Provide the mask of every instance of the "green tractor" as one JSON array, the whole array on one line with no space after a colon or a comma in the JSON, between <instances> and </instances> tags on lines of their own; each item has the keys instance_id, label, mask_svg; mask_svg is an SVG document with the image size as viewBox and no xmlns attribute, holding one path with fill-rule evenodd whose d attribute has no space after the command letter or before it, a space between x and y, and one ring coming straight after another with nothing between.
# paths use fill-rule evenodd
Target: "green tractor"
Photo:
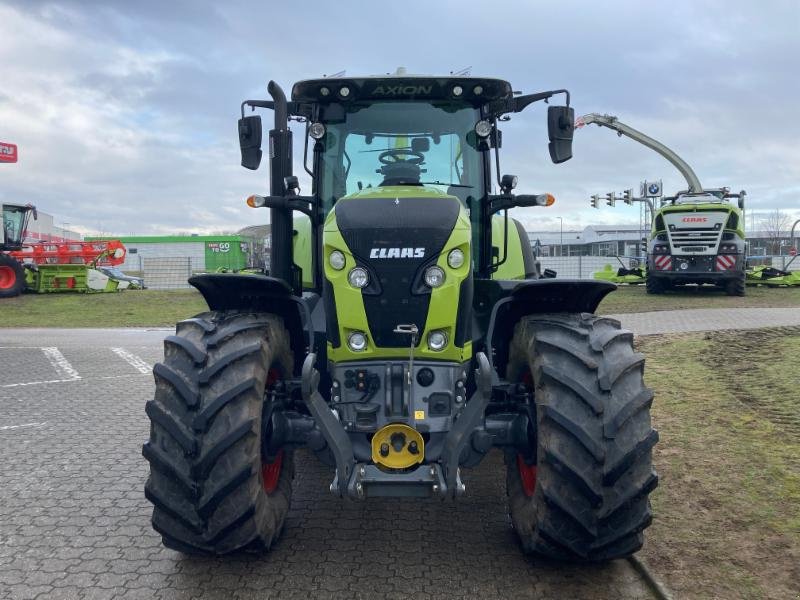
<instances>
[{"instance_id":1,"label":"green tractor","mask_svg":"<svg viewBox=\"0 0 800 600\"><path fill-rule=\"evenodd\" d=\"M245 115L245 107L274 110L274 127L269 133L270 195L248 197L248 205L270 209L273 249L269 275L211 273L190 278L211 310L177 324L176 334L165 338L165 362L155 365L156 397L146 405L152 432L142 451L151 466L144 493L154 505L152 523L166 546L189 554L268 550L280 534L291 502L295 449L304 448L334 468L331 493L354 500L377 497L454 499L468 492L461 475L495 448L505 454L509 513L525 551L564 560L599 561L628 556L639 549L652 516L648 496L657 484L650 457L658 436L649 419L653 394L643 383L644 357L633 350L633 336L616 321L593 315L602 298L617 287L610 282L570 280L541 276L523 228L507 214L511 207L551 205L552 195L514 195L516 177L499 173L500 124L535 102L564 93L567 105L548 107L549 152L555 164L571 159L574 116L566 89L516 96L508 82L493 78L407 76L401 71L391 76L305 80L294 85L290 100L274 81L267 87L272 99L243 101L239 132L243 167L257 169L262 155L262 127L259 115ZM305 122L303 164L313 181L310 195L301 195L294 175L290 119Z\"/></svg>"},{"instance_id":2,"label":"green tractor","mask_svg":"<svg viewBox=\"0 0 800 600\"><path fill-rule=\"evenodd\" d=\"M7 204L0 204L0 215L2 219L0 230L0 298L19 296L26 288L26 278L23 263L5 252L19 251L22 247L27 226L31 215L36 219L38 215L35 207L31 205Z\"/></svg>"}]
</instances>

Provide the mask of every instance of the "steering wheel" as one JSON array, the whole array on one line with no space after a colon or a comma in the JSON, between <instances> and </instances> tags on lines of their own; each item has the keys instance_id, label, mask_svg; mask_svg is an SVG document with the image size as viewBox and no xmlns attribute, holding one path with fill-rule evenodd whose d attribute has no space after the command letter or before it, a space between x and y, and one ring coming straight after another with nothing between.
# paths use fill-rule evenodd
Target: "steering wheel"
<instances>
[{"instance_id":1,"label":"steering wheel","mask_svg":"<svg viewBox=\"0 0 800 600\"><path fill-rule=\"evenodd\" d=\"M383 152L378 156L379 162L384 165L407 164L419 165L423 163L425 159L424 153L408 149L391 149Z\"/></svg>"}]
</instances>

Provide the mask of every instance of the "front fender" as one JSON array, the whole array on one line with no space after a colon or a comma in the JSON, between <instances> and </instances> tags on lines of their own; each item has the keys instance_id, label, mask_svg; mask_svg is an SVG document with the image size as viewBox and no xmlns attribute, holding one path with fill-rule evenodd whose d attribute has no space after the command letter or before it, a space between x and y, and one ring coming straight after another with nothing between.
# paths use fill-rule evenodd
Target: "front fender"
<instances>
[{"instance_id":1,"label":"front fender","mask_svg":"<svg viewBox=\"0 0 800 600\"><path fill-rule=\"evenodd\" d=\"M493 366L500 374L505 368L509 345L515 325L522 317L533 314L556 313L594 313L602 300L608 294L618 288L613 282L597 280L563 279L532 279L528 280L481 280L475 282L475 313L481 331L486 333L482 341Z\"/></svg>"},{"instance_id":2,"label":"front fender","mask_svg":"<svg viewBox=\"0 0 800 600\"><path fill-rule=\"evenodd\" d=\"M196 274L187 281L199 291L212 311L232 311L272 313L282 317L290 335L292 349L295 355L295 365L302 365L306 354L313 346L313 334L309 307L304 299L293 295L291 287L283 280L259 274L219 273Z\"/></svg>"}]
</instances>

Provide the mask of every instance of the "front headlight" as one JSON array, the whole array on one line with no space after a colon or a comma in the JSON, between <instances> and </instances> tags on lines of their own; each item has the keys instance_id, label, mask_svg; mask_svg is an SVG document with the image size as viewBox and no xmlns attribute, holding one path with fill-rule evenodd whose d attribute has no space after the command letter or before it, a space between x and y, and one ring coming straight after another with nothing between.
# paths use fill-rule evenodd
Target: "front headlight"
<instances>
[{"instance_id":1,"label":"front headlight","mask_svg":"<svg viewBox=\"0 0 800 600\"><path fill-rule=\"evenodd\" d=\"M369 276L367 270L362 267L355 267L349 272L348 276L348 280L351 286L358 288L363 288L367 286L369 282Z\"/></svg>"},{"instance_id":2,"label":"front headlight","mask_svg":"<svg viewBox=\"0 0 800 600\"><path fill-rule=\"evenodd\" d=\"M451 268L456 269L462 266L464 262L464 253L460 249L456 248L451 251L448 255L448 259L447 260L448 264Z\"/></svg>"},{"instance_id":3,"label":"front headlight","mask_svg":"<svg viewBox=\"0 0 800 600\"><path fill-rule=\"evenodd\" d=\"M357 331L350 334L348 338L348 345L350 349L355 352L360 352L365 350L367 346L367 340L366 335L362 332Z\"/></svg>"},{"instance_id":4,"label":"front headlight","mask_svg":"<svg viewBox=\"0 0 800 600\"><path fill-rule=\"evenodd\" d=\"M436 265L434 265L425 269L424 277L425 283L432 288L437 288L444 284L445 278L445 273L443 269Z\"/></svg>"},{"instance_id":5,"label":"front headlight","mask_svg":"<svg viewBox=\"0 0 800 600\"><path fill-rule=\"evenodd\" d=\"M333 250L329 256L329 263L332 268L336 270L341 270L345 267L346 263L346 259L343 253L338 250Z\"/></svg>"},{"instance_id":6,"label":"front headlight","mask_svg":"<svg viewBox=\"0 0 800 600\"><path fill-rule=\"evenodd\" d=\"M448 339L446 333L440 330L435 330L429 333L428 340L428 345L431 350L436 351L440 351L444 349L447 344Z\"/></svg>"}]
</instances>

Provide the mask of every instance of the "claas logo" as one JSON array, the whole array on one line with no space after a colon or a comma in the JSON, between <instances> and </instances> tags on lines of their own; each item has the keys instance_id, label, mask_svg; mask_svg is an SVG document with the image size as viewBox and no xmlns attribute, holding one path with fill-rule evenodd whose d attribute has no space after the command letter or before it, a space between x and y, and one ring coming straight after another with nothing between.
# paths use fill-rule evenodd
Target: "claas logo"
<instances>
[{"instance_id":1,"label":"claas logo","mask_svg":"<svg viewBox=\"0 0 800 600\"><path fill-rule=\"evenodd\" d=\"M683 219L682 217L682 222L689 223L703 223L707 222L708 218L706 217L684 217Z\"/></svg>"}]
</instances>

